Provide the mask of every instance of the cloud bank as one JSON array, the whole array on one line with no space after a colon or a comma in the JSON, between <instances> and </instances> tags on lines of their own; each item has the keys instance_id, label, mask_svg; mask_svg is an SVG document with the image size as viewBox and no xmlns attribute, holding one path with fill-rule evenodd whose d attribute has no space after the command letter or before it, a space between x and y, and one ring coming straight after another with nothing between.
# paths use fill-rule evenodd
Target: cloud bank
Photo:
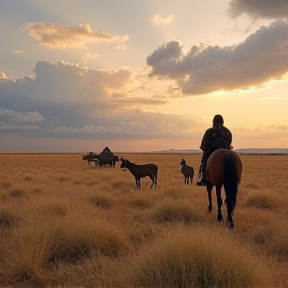
<instances>
[{"instance_id":1,"label":"cloud bank","mask_svg":"<svg viewBox=\"0 0 288 288\"><path fill-rule=\"evenodd\" d=\"M237 17L246 14L252 18L256 18L279 19L288 19L288 1L284 0L232 0L229 4L229 10L228 8L229 14L233 17Z\"/></svg>"},{"instance_id":2,"label":"cloud bank","mask_svg":"<svg viewBox=\"0 0 288 288\"><path fill-rule=\"evenodd\" d=\"M252 87L259 86L273 79L281 79L288 71L288 22L283 20L275 20L268 26L264 26L237 45L224 47L216 46L194 45L187 54L184 53L183 45L180 41L174 40L169 42L165 42L146 58L147 65L151 67L150 76L155 77L166 78L175 80L182 93L188 95L196 95L205 94L220 90L229 91L241 89L247 89Z\"/></svg>"},{"instance_id":3,"label":"cloud bank","mask_svg":"<svg viewBox=\"0 0 288 288\"><path fill-rule=\"evenodd\" d=\"M174 137L189 139L192 135L192 126L194 132L203 130L203 123L199 122L191 117L185 116L146 112L138 107L153 105L162 105L166 103L160 99L127 95L122 89L133 80L133 73L127 69L122 69L115 71L101 71L62 62L52 63L45 61L39 61L35 66L33 77L25 77L21 79L13 80L4 78L0 79L0 100L1 104L0 113L0 130L1 134L7 133L29 137L69 138L104 139L120 139L124 140L139 139L164 139Z\"/></svg>"}]
</instances>

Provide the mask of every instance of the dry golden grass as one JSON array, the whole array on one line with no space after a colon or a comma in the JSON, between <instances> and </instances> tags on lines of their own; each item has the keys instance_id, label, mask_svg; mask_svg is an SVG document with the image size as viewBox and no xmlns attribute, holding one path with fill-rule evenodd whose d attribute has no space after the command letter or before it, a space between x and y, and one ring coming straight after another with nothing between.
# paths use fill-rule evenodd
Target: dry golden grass
<instances>
[{"instance_id":1,"label":"dry golden grass","mask_svg":"<svg viewBox=\"0 0 288 288\"><path fill-rule=\"evenodd\" d=\"M144 250L131 266L128 277L136 287L174 287L172 288L183 287L266 287L267 283L267 271L264 262L261 261L251 253L250 248L245 245L241 245L234 239L232 234L209 225L208 227L196 227L193 229L176 229L159 239L149 247Z\"/></svg>"},{"instance_id":2,"label":"dry golden grass","mask_svg":"<svg viewBox=\"0 0 288 288\"><path fill-rule=\"evenodd\" d=\"M288 287L288 190L288 156L241 156L244 168L238 194L236 209L234 215L235 229L227 230L224 222L218 223L216 218L217 204L213 193L213 212L207 215L207 197L205 188L196 186L196 176L192 185L184 185L180 162L183 157L196 172L202 155L144 154L131 154L119 155L139 164L156 163L159 169L157 189L150 189L151 181L148 177L141 179L141 191L136 190L135 179L127 169L124 173L117 162L116 168L87 167L80 154L0 154L1 181L0 186L0 287L97 287L264 287ZM225 218L226 212L225 205L222 209Z\"/></svg>"}]
</instances>

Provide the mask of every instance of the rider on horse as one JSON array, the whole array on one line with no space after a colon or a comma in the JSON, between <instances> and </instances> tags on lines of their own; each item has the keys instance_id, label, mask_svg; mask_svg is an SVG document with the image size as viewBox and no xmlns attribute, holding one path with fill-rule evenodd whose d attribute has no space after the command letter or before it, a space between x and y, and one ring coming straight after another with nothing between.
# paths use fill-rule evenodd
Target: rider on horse
<instances>
[{"instance_id":1,"label":"rider on horse","mask_svg":"<svg viewBox=\"0 0 288 288\"><path fill-rule=\"evenodd\" d=\"M231 142L232 144L232 134L229 129L224 126L224 121L222 115L216 114L213 119L213 126L205 131L200 147L199 147L203 152L202 158L199 170L197 185L200 186L205 186L206 182L205 175L206 163L209 157L215 150L220 149L232 149Z\"/></svg>"}]
</instances>

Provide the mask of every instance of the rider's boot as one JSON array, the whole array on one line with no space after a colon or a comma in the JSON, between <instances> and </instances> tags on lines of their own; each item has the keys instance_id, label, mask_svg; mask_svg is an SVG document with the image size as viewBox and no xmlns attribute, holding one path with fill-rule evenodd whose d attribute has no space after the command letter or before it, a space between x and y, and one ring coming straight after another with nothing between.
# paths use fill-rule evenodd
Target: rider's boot
<instances>
[{"instance_id":1,"label":"rider's boot","mask_svg":"<svg viewBox=\"0 0 288 288\"><path fill-rule=\"evenodd\" d=\"M197 182L197 186L206 186L206 182L205 175L204 171L205 171L204 167L204 163L201 163L199 170L198 178Z\"/></svg>"}]
</instances>

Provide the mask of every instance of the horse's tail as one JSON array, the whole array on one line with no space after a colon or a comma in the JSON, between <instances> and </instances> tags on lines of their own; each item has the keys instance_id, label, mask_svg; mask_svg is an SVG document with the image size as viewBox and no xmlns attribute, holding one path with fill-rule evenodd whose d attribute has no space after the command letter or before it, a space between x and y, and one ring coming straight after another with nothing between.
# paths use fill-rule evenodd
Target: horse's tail
<instances>
[{"instance_id":1,"label":"horse's tail","mask_svg":"<svg viewBox=\"0 0 288 288\"><path fill-rule=\"evenodd\" d=\"M227 198L227 203L229 207L230 205L231 212L233 211L236 205L236 200L238 188L238 181L236 173L234 158L229 155L225 156L223 161L224 161L225 170L224 179L224 187Z\"/></svg>"}]
</instances>

